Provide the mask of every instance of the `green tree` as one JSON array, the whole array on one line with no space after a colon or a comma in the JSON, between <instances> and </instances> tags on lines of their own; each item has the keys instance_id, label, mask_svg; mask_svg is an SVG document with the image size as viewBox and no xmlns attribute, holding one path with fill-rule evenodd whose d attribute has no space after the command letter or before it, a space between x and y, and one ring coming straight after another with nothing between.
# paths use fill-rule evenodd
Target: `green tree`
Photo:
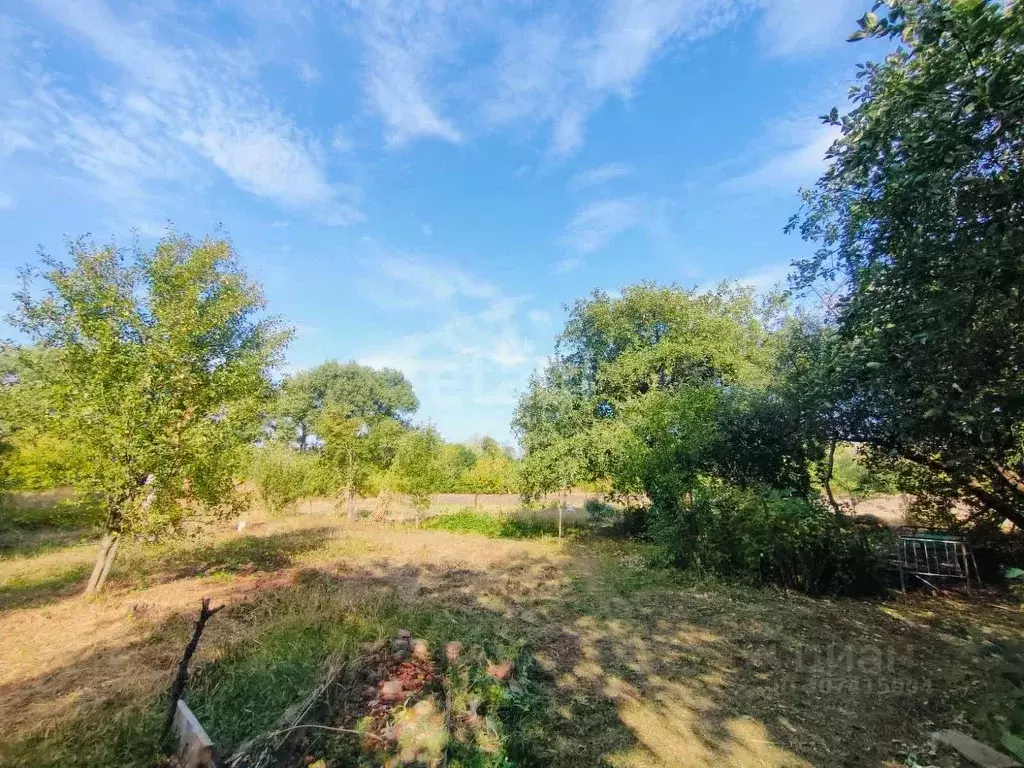
<instances>
[{"instance_id":1,"label":"green tree","mask_svg":"<svg viewBox=\"0 0 1024 768\"><path fill-rule=\"evenodd\" d=\"M557 344L557 355L546 373L532 381L517 410L514 426L526 452L522 473L526 495L567 489L573 483L607 477L619 494L645 493L657 504L672 504L699 472L726 465L728 450L715 441L726 426L741 434L739 419L725 420L722 410L730 405L738 414L745 390L765 390L777 366L780 339L775 327L784 308L780 297L757 298L752 291L727 285L706 293L669 286L642 284L625 288L617 299L600 292L575 304ZM768 440L771 431L763 428L760 433ZM766 446L765 456L779 453Z\"/></svg>"},{"instance_id":2,"label":"green tree","mask_svg":"<svg viewBox=\"0 0 1024 768\"><path fill-rule=\"evenodd\" d=\"M386 470L393 461L406 429L401 423L387 416L377 415L367 419L353 418L346 415L349 411L337 405L330 405L323 409L313 424L316 433L322 442L320 453L321 460L333 471L344 499L350 523L355 521L354 498L356 494L367 495L375 470Z\"/></svg>"},{"instance_id":3,"label":"green tree","mask_svg":"<svg viewBox=\"0 0 1024 768\"><path fill-rule=\"evenodd\" d=\"M474 464L461 475L460 482L460 488L465 491L474 494L474 506L478 506L478 498L480 494L504 494L513 492L516 486L516 465L514 459L499 448L497 452L483 453L477 457Z\"/></svg>"},{"instance_id":4,"label":"green tree","mask_svg":"<svg viewBox=\"0 0 1024 768\"><path fill-rule=\"evenodd\" d=\"M917 491L930 501L962 500L1024 526L1024 232L1024 18L1015 4L981 0L892 0L864 17L854 38L898 39L898 47L881 62L861 66L848 115L835 109L823 119L842 133L828 154L830 164L790 226L818 245L814 256L797 264L796 288L828 292L834 296L835 332L818 398L839 413L860 413L860 419L838 419L840 439L865 444L874 463L911 468Z\"/></svg>"},{"instance_id":5,"label":"green tree","mask_svg":"<svg viewBox=\"0 0 1024 768\"><path fill-rule=\"evenodd\" d=\"M364 420L379 416L387 417L406 423L418 408L419 403L411 385L400 371L385 368L378 370L352 362L342 363L332 360L286 378L282 385L274 415L282 432L289 440L294 438L301 448L313 447L308 443L314 420L322 410L328 407L338 408L344 417Z\"/></svg>"},{"instance_id":6,"label":"green tree","mask_svg":"<svg viewBox=\"0 0 1024 768\"><path fill-rule=\"evenodd\" d=\"M409 496L416 512L417 525L421 515L429 508L431 496L441 490L448 478L448 467L444 456L442 439L433 427L409 430L399 440L390 472L394 490Z\"/></svg>"},{"instance_id":7,"label":"green tree","mask_svg":"<svg viewBox=\"0 0 1024 768\"><path fill-rule=\"evenodd\" d=\"M45 352L46 368L40 375L49 433L72 437L86 458L73 483L81 493L98 498L106 509L105 533L86 592L102 589L123 535L134 532L171 530L197 509L222 510L236 501L234 476L259 428L272 388L268 373L279 361L289 335L276 320L260 316L265 302L260 290L240 269L230 243L221 239L194 240L172 232L150 252L95 246L83 240L69 244L70 265L44 254L41 270L26 270L26 288L16 296L18 307L9 320ZM30 287L32 279L43 284L42 296L34 299Z\"/></svg>"}]
</instances>

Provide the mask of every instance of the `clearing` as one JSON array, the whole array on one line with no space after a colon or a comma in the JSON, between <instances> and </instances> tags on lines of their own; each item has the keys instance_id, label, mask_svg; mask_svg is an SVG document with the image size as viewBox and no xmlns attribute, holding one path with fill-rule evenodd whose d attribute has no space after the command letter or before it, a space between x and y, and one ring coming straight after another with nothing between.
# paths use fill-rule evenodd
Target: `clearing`
<instances>
[{"instance_id":1,"label":"clearing","mask_svg":"<svg viewBox=\"0 0 1024 768\"><path fill-rule=\"evenodd\" d=\"M929 752L928 734L944 727L972 732L999 746L992 728L1006 699L1007 670L1024 642L1020 602L987 594L897 596L887 601L828 600L696 581L676 571L649 567L644 546L581 532L560 543L549 537L514 540L361 522L351 526L334 516L300 515L254 522L241 534L227 525L198 542L126 547L103 596L90 602L78 598L95 552L91 543L72 544L40 533L37 544L23 536L0 562L0 765L151 766L168 686L203 596L228 606L207 625L186 698L225 756L250 737L274 728L286 708L304 697L331 665L349 665L316 723L352 729L366 712L372 674L360 669L404 628L437 652L452 640L464 644L467 663L451 701L457 723L479 722L478 732L449 747L449 765L624 766L834 766L959 765L953 756ZM309 729L295 732L288 764L379 765L356 734ZM475 658L482 665L514 662L510 690L471 667Z\"/></svg>"}]
</instances>

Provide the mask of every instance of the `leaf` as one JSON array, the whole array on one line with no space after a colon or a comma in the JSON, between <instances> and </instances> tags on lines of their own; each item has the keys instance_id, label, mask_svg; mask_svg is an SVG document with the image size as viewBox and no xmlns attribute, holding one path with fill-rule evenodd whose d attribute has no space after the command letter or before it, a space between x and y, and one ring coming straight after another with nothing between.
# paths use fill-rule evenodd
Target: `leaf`
<instances>
[{"instance_id":1,"label":"leaf","mask_svg":"<svg viewBox=\"0 0 1024 768\"><path fill-rule=\"evenodd\" d=\"M1017 758L1024 759L1024 738L1005 730L1001 740L1003 746Z\"/></svg>"}]
</instances>

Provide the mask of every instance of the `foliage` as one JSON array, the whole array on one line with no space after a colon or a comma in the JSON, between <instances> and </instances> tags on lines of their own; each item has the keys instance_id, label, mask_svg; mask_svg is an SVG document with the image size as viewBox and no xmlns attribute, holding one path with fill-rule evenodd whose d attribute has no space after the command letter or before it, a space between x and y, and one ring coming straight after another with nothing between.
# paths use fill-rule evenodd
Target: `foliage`
<instances>
[{"instance_id":1,"label":"foliage","mask_svg":"<svg viewBox=\"0 0 1024 768\"><path fill-rule=\"evenodd\" d=\"M615 493L624 496L644 494L656 505L674 506L701 473L721 475L741 484L766 483L808 492L807 462L815 449L786 399L771 390L786 337L779 328L785 318L783 300L778 295L757 299L751 290L725 285L710 293L642 283L627 287L617 299L597 291L591 298L577 302L558 341L555 359L543 374L533 379L517 410L513 425L524 447L523 490L527 498L571 487L583 481L609 477Z\"/></svg>"},{"instance_id":2,"label":"foliage","mask_svg":"<svg viewBox=\"0 0 1024 768\"><path fill-rule=\"evenodd\" d=\"M476 494L505 494L514 492L518 481L516 461L503 451L498 452L485 453L475 458L473 465L464 471L457 479L457 486L460 491Z\"/></svg>"},{"instance_id":3,"label":"foliage","mask_svg":"<svg viewBox=\"0 0 1024 768\"><path fill-rule=\"evenodd\" d=\"M374 490L376 473L387 469L393 461L406 428L394 418L382 415L372 416L366 419L347 416L348 411L336 405L330 405L325 407L313 422L316 433L321 442L319 457L327 473L336 480L338 490L342 491L350 506L355 494L368 495Z\"/></svg>"},{"instance_id":4,"label":"foliage","mask_svg":"<svg viewBox=\"0 0 1024 768\"><path fill-rule=\"evenodd\" d=\"M866 461L859 447L848 444L838 444L834 460L832 483L836 492L855 501L860 501L881 495L897 494L900 490L898 480L894 475L874 470Z\"/></svg>"},{"instance_id":5,"label":"foliage","mask_svg":"<svg viewBox=\"0 0 1024 768\"><path fill-rule=\"evenodd\" d=\"M790 226L818 245L814 256L798 264L797 288L829 293L835 313L835 331L819 391L820 400L861 416L846 423L839 439L865 443L873 460L895 471L909 463L919 470L906 473L914 491L936 506L959 498L1024 526L1024 262L1019 258L1024 246L1024 18L1014 5L987 0L893 0L883 4L886 13L867 13L853 38L899 38L901 45L881 62L863 65L851 94L853 109L842 117L836 108L823 119L842 133L828 154L830 164Z\"/></svg>"},{"instance_id":6,"label":"foliage","mask_svg":"<svg viewBox=\"0 0 1024 768\"><path fill-rule=\"evenodd\" d=\"M468 508L451 513L432 516L423 522L421 527L432 530L442 530L457 533L473 533L492 538L523 539L557 535L557 521L544 518L504 513L490 514L478 513Z\"/></svg>"},{"instance_id":7,"label":"foliage","mask_svg":"<svg viewBox=\"0 0 1024 768\"><path fill-rule=\"evenodd\" d=\"M296 440L300 448L306 447L318 415L329 406L344 418L367 420L384 417L406 423L418 407L419 403L411 385L400 371L385 368L378 370L352 362L342 363L332 360L288 377L283 383L274 411L278 432L288 440Z\"/></svg>"},{"instance_id":8,"label":"foliage","mask_svg":"<svg viewBox=\"0 0 1024 768\"><path fill-rule=\"evenodd\" d=\"M746 490L713 481L702 481L694 487L691 499L674 511L656 508L647 527L654 540L670 550L678 566L755 586L775 585L812 594L853 595L879 594L885 590L887 561L893 545L889 534L861 530L824 507L821 503L774 492Z\"/></svg>"},{"instance_id":9,"label":"foliage","mask_svg":"<svg viewBox=\"0 0 1024 768\"><path fill-rule=\"evenodd\" d=\"M171 233L150 252L96 247L85 241L70 243L70 266L44 254L42 272L28 271L27 279L39 278L46 287L41 298L34 299L28 287L16 295L19 307L9 320L46 354L28 350L19 361L34 378L33 393L44 405L45 433L73 438L81 457L71 481L80 493L103 500L110 532L163 531L179 522L195 504L211 508L233 499L234 475L244 459L245 445L255 437L270 390L268 371L277 363L287 335L273 319L259 319L264 297L240 270L229 242L208 239L199 242Z\"/></svg>"},{"instance_id":10,"label":"foliage","mask_svg":"<svg viewBox=\"0 0 1024 768\"><path fill-rule=\"evenodd\" d=\"M420 513L429 507L431 495L438 492L444 485L449 475L448 469L442 448L443 442L434 427L406 431L398 442L396 453L389 475L392 479L392 487L395 491L408 495L415 509Z\"/></svg>"},{"instance_id":11,"label":"foliage","mask_svg":"<svg viewBox=\"0 0 1024 768\"><path fill-rule=\"evenodd\" d=\"M251 460L246 472L246 477L253 485L261 501L271 512L282 512L302 498L331 496L337 491L339 481L336 473L315 454L294 451L280 444L271 443L252 450Z\"/></svg>"}]
</instances>

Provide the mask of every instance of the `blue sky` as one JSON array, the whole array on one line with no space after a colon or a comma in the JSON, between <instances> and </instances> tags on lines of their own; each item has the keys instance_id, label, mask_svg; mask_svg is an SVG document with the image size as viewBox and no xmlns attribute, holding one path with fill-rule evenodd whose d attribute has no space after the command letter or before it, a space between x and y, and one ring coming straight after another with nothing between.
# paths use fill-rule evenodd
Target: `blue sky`
<instances>
[{"instance_id":1,"label":"blue sky","mask_svg":"<svg viewBox=\"0 0 1024 768\"><path fill-rule=\"evenodd\" d=\"M815 117L842 103L857 63L877 51L843 42L868 0L596 0L592 2L232 0L117 3L100 0L6 0L0 17L0 291L13 290L15 270L42 248L60 254L64 237L90 233L101 242L139 232L146 243L158 238L167 222L198 236L222 224L250 272L263 283L272 310L297 328L288 363L290 371L333 358L401 368L412 380L422 401L421 415L451 440L487 433L506 439L517 392L550 352L564 316L562 305L599 287L610 290L644 279L702 286L732 277L765 289L785 277L788 264L809 247L781 230L798 205L797 190L817 178L831 135Z\"/></svg>"}]
</instances>

